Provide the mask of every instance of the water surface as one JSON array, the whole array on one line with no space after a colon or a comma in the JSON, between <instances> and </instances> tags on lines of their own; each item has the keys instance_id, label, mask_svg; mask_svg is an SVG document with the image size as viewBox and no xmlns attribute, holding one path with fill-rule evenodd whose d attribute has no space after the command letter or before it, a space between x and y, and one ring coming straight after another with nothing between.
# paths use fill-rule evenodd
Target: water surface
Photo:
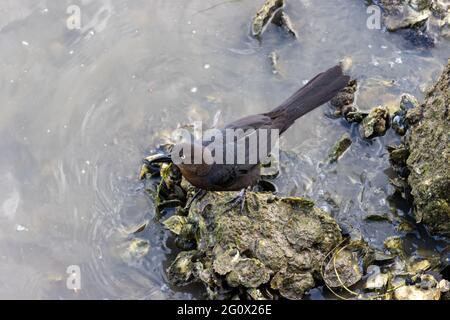
<instances>
[{"instance_id":1,"label":"water surface","mask_svg":"<svg viewBox=\"0 0 450 320\"><path fill-rule=\"evenodd\" d=\"M295 40L273 26L267 30L261 43L249 37L250 20L262 1L184 0L97 0L69 1L3 0L0 6L0 63L1 67L0 166L0 298L101 299L175 299L192 297L192 290L178 290L167 285L164 269L173 254L173 245L168 233L154 219L154 204L144 193L137 177L141 159L179 125L202 119L209 126L217 119L219 125L252 113L265 111L277 105L310 78L347 56L353 60L352 76L358 78L361 88L357 98L357 105L364 111L381 104L396 104L402 91L422 97L424 90L436 80L450 53L450 42L440 41L434 49L422 50L411 48L400 36L366 28L366 9L362 1L340 0L290 0L286 8L298 31L299 39ZM390 207L389 196L393 191L388 182L389 167L385 145L399 140L393 132L371 141L360 140L356 127L326 116L329 111L325 106L309 114L288 131L282 141L282 148L291 151L294 162L289 162L280 179L287 176L282 191L286 194L311 197L348 229L360 231L371 244L380 247L385 237L397 233L392 225L384 222L368 223L363 217L376 213L406 214ZM336 166L328 167L321 164L333 142L345 132L351 132L355 143ZM148 239L150 246L148 254L141 260L125 255L130 238ZM82 287L79 291L66 289L66 270L71 264L81 267ZM73 4L80 5L82 17L81 30L68 30L66 8ZM435 248L432 241L417 232L410 237L412 250ZM278 75L273 75L268 57L275 50L280 58ZM135 236L129 234L144 222L148 222L147 229Z\"/></svg>"}]
</instances>

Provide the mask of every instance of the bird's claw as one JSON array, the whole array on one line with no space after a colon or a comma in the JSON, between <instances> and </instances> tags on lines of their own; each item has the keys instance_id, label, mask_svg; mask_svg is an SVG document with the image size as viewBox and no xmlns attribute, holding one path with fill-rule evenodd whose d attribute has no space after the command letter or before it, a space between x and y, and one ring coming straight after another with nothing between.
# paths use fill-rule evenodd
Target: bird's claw
<instances>
[{"instance_id":1,"label":"bird's claw","mask_svg":"<svg viewBox=\"0 0 450 320\"><path fill-rule=\"evenodd\" d=\"M245 188L241 190L237 196L227 203L229 203L232 205L227 209L229 210L233 209L237 206L240 205L240 213L243 214L244 212L245 203L246 199L246 195L247 189Z\"/></svg>"},{"instance_id":2,"label":"bird's claw","mask_svg":"<svg viewBox=\"0 0 450 320\"><path fill-rule=\"evenodd\" d=\"M189 209L194 201L194 200L198 199L199 200L205 196L207 192L206 190L200 189L199 189L190 200L189 200L184 208L185 210L189 210Z\"/></svg>"}]
</instances>

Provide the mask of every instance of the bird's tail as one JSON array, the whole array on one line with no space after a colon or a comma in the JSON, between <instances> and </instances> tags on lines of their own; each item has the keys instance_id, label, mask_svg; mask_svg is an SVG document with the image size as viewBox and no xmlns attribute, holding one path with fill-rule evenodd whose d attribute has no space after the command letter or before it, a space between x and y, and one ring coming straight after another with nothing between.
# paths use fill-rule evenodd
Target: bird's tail
<instances>
[{"instance_id":1,"label":"bird's tail","mask_svg":"<svg viewBox=\"0 0 450 320\"><path fill-rule=\"evenodd\" d=\"M273 122L280 131L283 132L289 128L298 118L327 102L331 99L348 84L350 77L343 74L341 66L337 65L316 76L275 109L265 114L273 119Z\"/></svg>"}]
</instances>

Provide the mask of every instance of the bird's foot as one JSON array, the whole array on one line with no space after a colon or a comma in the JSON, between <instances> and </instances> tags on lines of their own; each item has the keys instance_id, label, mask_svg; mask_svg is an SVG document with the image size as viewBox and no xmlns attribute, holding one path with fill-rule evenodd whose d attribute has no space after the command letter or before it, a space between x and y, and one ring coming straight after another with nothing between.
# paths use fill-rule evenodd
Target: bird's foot
<instances>
[{"instance_id":1,"label":"bird's foot","mask_svg":"<svg viewBox=\"0 0 450 320\"><path fill-rule=\"evenodd\" d=\"M202 189L198 189L198 190L190 200L189 200L184 208L184 210L189 210L194 200L199 200L205 196L207 192L206 190Z\"/></svg>"},{"instance_id":2,"label":"bird's foot","mask_svg":"<svg viewBox=\"0 0 450 320\"><path fill-rule=\"evenodd\" d=\"M245 204L246 198L247 188L244 188L239 192L238 196L237 196L227 203L229 203L232 205L227 209L229 210L233 209L237 206L239 205L240 207L240 213L242 214L244 211Z\"/></svg>"}]
</instances>

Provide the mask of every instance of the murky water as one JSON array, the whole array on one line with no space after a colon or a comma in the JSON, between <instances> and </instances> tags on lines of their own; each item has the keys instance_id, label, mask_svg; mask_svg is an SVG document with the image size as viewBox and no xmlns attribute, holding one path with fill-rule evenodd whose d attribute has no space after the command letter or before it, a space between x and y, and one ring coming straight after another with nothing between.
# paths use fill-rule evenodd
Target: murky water
<instances>
[{"instance_id":1,"label":"murky water","mask_svg":"<svg viewBox=\"0 0 450 320\"><path fill-rule=\"evenodd\" d=\"M367 15L363 1L341 0L290 0L286 9L299 32L299 41L294 40L275 28L268 29L261 44L248 36L250 19L262 1L146 0L92 0L74 1L3 0L0 5L0 62L1 66L0 123L0 298L96 298L100 299L133 298L151 299L191 297L189 290L180 291L169 287L165 278L164 269L173 249L167 232L155 222L152 202L142 191L137 175L141 159L176 126L200 119L211 125L215 117L222 124L247 114L264 111L278 104L309 78L348 55L353 61L352 75L358 78L361 85L357 103L361 109L368 110L380 103L394 104L403 91L422 97L422 91L437 78L450 52L450 42L441 41L435 48L428 50L411 49L400 36L366 28ZM388 182L388 160L384 146L399 139L391 131L384 137L367 142L358 138L357 127L326 116L327 108L322 107L302 119L286 133L282 143L283 149L290 149L299 161L287 164L290 180L282 189L286 193L312 197L349 229L360 230L366 239L378 247L385 237L397 233L390 223L364 221L365 215L391 212L388 197L393 191ZM328 167L320 164L337 138L344 132L351 132L354 139L352 147L336 166ZM148 239L150 246L148 254L142 259L125 255L131 238ZM81 30L69 30L66 25L67 7L73 4L80 5L82 17ZM66 289L66 268L77 264L81 269L81 291ZM411 237L412 249L433 247L429 239L418 233ZM280 55L280 75L272 74L268 56L274 50ZM137 235L129 235L144 222L148 222L146 229ZM394 84L386 86L386 81L396 80Z\"/></svg>"}]
</instances>

